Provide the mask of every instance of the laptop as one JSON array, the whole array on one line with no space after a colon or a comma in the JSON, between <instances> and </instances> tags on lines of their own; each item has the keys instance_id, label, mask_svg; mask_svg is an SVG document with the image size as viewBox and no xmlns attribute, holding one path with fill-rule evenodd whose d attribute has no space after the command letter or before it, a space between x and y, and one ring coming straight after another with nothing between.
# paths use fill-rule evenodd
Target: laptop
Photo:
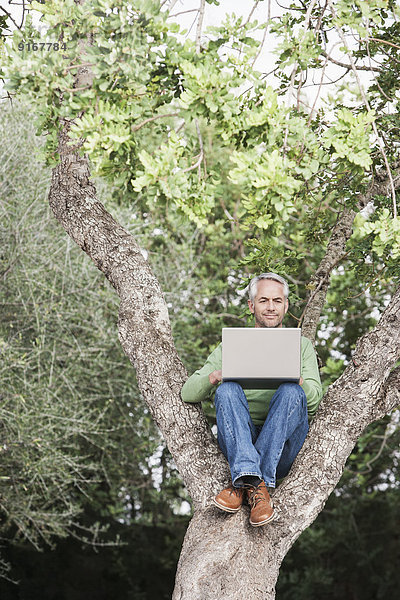
<instances>
[{"instance_id":1,"label":"laptop","mask_svg":"<svg viewBox=\"0 0 400 600\"><path fill-rule=\"evenodd\" d=\"M263 388L274 389L284 382L293 382L298 383L300 378L301 358L301 329L297 328L222 328L222 381L236 381L245 388L253 388L258 389Z\"/></svg>"}]
</instances>

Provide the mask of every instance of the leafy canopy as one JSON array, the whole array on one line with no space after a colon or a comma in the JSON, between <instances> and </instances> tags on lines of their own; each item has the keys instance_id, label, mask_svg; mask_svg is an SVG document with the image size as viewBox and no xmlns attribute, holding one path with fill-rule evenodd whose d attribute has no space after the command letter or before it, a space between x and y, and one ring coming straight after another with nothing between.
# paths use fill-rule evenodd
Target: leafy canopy
<instances>
[{"instance_id":1,"label":"leafy canopy","mask_svg":"<svg viewBox=\"0 0 400 600\"><path fill-rule=\"evenodd\" d=\"M309 248L324 239L344 206L357 209L360 196L374 179L385 178L396 166L399 136L399 64L396 58L397 8L393 0L312 3L307 7L294 1L287 11L263 23L227 14L221 25L211 27L199 43L188 39L157 0L140 0L130 3L119 0L97 0L77 5L74 0L49 0L44 4L32 3L42 15L40 31L29 17L23 29L14 32L11 43L3 43L3 67L7 91L34 99L38 131L47 133L46 157L50 165L57 161L57 133L60 118L73 120L72 138L84 140L82 150L89 155L95 173L114 182L124 203L138 200L149 210L174 210L202 228L214 220L222 198L229 215L237 198L235 218L247 237L270 245L281 260L281 270L285 272L286 254L280 250L283 238L294 246L298 219L310 233L304 244ZM387 275L394 274L400 249L399 220L395 199L389 188L386 196L374 199L374 211L358 220L355 235L365 254L384 263ZM333 61L339 62L340 80L323 103L313 106L305 94L307 78L321 81L321 88L330 82L324 75ZM260 48L259 37L276 40L274 75L270 77L254 68ZM31 51L27 43L63 42L65 51ZM91 85L75 84L79 65L86 65L94 75ZM219 151L208 157L205 136L210 134ZM371 73L371 80L360 80L360 68ZM256 246L251 247L249 257L262 251ZM267 253L262 257L267 264L272 257ZM339 46L340 61L334 53ZM247 267L257 266L247 260Z\"/></svg>"}]
</instances>

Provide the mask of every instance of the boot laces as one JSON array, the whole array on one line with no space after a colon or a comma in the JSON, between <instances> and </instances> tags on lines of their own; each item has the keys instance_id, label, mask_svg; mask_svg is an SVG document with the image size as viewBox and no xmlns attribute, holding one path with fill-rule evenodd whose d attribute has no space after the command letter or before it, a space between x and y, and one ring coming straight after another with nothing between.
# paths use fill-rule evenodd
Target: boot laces
<instances>
[{"instance_id":1,"label":"boot laces","mask_svg":"<svg viewBox=\"0 0 400 600\"><path fill-rule=\"evenodd\" d=\"M234 494L234 495L239 497L241 493L242 493L241 488L237 488L232 485L228 487L232 488L230 490L230 495Z\"/></svg>"},{"instance_id":2,"label":"boot laces","mask_svg":"<svg viewBox=\"0 0 400 600\"><path fill-rule=\"evenodd\" d=\"M257 504L261 502L266 501L266 499L263 493L261 486L261 482L257 487L249 486L247 487L249 494L248 499L249 503L253 509Z\"/></svg>"}]
</instances>

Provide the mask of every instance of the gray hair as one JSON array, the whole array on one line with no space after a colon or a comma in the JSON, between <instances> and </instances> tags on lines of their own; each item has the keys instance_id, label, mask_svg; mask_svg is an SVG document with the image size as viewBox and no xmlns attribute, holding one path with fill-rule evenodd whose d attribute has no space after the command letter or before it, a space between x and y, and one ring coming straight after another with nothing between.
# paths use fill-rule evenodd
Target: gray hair
<instances>
[{"instance_id":1,"label":"gray hair","mask_svg":"<svg viewBox=\"0 0 400 600\"><path fill-rule=\"evenodd\" d=\"M252 278L249 285L248 289L250 301L253 303L257 292L257 285L260 280L271 280L279 282L283 285L284 295L285 299L288 299L289 293L289 287L287 282L284 278L277 274L271 272L269 273L263 273L259 275Z\"/></svg>"}]
</instances>

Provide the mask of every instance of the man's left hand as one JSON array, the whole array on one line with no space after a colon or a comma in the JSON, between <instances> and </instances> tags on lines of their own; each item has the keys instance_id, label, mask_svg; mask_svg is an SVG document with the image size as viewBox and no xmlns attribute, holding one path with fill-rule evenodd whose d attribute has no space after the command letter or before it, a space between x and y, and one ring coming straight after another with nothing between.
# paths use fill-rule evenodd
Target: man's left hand
<instances>
[{"instance_id":1,"label":"man's left hand","mask_svg":"<svg viewBox=\"0 0 400 600\"><path fill-rule=\"evenodd\" d=\"M301 376L299 380L299 385L301 385L302 386L304 382L303 378Z\"/></svg>"}]
</instances>

